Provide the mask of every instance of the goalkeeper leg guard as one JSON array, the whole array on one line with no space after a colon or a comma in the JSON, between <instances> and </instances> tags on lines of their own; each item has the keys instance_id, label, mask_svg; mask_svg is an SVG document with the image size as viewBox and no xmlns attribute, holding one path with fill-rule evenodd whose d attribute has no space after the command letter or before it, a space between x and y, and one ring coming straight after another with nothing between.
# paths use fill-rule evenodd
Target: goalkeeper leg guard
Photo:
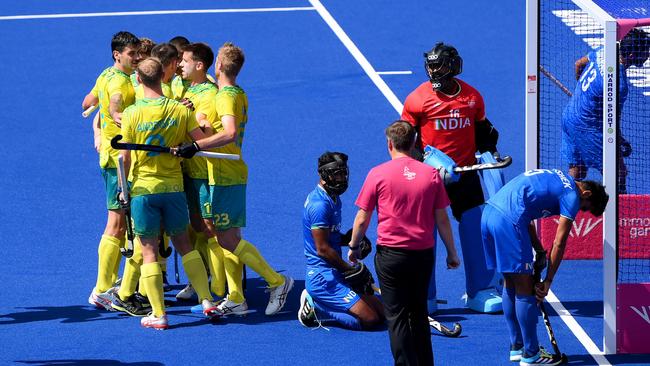
<instances>
[{"instance_id":1,"label":"goalkeeper leg guard","mask_svg":"<svg viewBox=\"0 0 650 366\"><path fill-rule=\"evenodd\" d=\"M487 269L485 254L483 249L481 229L481 222L482 206L477 206L463 213L459 225L460 242L462 250L466 281L467 306L474 311L485 313L494 313L502 311L501 297L496 290L495 271Z\"/></svg>"},{"instance_id":2,"label":"goalkeeper leg guard","mask_svg":"<svg viewBox=\"0 0 650 366\"><path fill-rule=\"evenodd\" d=\"M243 239L241 239L233 253L240 258L241 262L252 269L266 280L268 284L271 288L284 284L284 277L272 269L253 244Z\"/></svg>"},{"instance_id":3,"label":"goalkeeper leg guard","mask_svg":"<svg viewBox=\"0 0 650 366\"><path fill-rule=\"evenodd\" d=\"M224 259L224 264L225 272L228 288L228 299L236 303L243 303L245 300L242 282L243 265L238 257L229 251L223 249Z\"/></svg>"},{"instance_id":4,"label":"goalkeeper leg guard","mask_svg":"<svg viewBox=\"0 0 650 366\"><path fill-rule=\"evenodd\" d=\"M206 299L212 301L213 297L211 296L208 284L207 274L200 255L198 251L193 250L183 256L182 257L182 263L190 282L197 293L199 301Z\"/></svg>"},{"instance_id":5,"label":"goalkeeper leg guard","mask_svg":"<svg viewBox=\"0 0 650 366\"><path fill-rule=\"evenodd\" d=\"M219 297L223 297L225 292L226 276L224 265L224 252L218 243L216 237L210 237L207 242L207 249L209 257L209 265L211 277L211 282L210 287L212 292Z\"/></svg>"},{"instance_id":6,"label":"goalkeeper leg guard","mask_svg":"<svg viewBox=\"0 0 650 366\"><path fill-rule=\"evenodd\" d=\"M162 284L162 272L158 262L148 263L142 265L141 270L144 286L146 290L153 314L156 317L160 317L165 314L164 298Z\"/></svg>"},{"instance_id":7,"label":"goalkeeper leg guard","mask_svg":"<svg viewBox=\"0 0 650 366\"><path fill-rule=\"evenodd\" d=\"M104 292L111 288L114 282L113 277L113 272L117 262L119 266L120 255L120 246L121 240L115 237L107 235L103 235L98 248L98 270L97 279L95 287L95 292L100 293Z\"/></svg>"}]
</instances>

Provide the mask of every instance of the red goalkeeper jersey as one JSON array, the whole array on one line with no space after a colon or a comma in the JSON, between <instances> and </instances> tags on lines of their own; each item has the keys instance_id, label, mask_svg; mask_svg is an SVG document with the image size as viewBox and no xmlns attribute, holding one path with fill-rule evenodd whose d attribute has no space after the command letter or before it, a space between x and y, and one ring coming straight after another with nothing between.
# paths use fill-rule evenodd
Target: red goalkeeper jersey
<instances>
[{"instance_id":1,"label":"red goalkeeper jersey","mask_svg":"<svg viewBox=\"0 0 650 366\"><path fill-rule=\"evenodd\" d=\"M475 153L477 149L475 139L475 122L485 120L485 108L483 99L479 92L468 84L459 79L455 79L460 86L460 91L455 95L451 96L433 90L429 80L423 83L406 97L401 118L419 129L422 147L430 145L440 150L452 158L458 166L470 165L475 163Z\"/></svg>"}]
</instances>

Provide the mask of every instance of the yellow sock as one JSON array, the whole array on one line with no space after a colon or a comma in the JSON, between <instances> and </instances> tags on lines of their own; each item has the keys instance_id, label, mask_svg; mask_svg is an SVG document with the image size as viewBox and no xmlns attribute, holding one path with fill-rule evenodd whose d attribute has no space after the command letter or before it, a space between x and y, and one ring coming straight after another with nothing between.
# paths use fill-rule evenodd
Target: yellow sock
<instances>
[{"instance_id":1,"label":"yellow sock","mask_svg":"<svg viewBox=\"0 0 650 366\"><path fill-rule=\"evenodd\" d=\"M121 256L115 261L112 273L112 283L116 282L119 275L119 270L122 256ZM127 236L123 237L120 243L120 248L125 248L126 246L126 237Z\"/></svg>"},{"instance_id":2,"label":"yellow sock","mask_svg":"<svg viewBox=\"0 0 650 366\"><path fill-rule=\"evenodd\" d=\"M205 268L208 269L210 268L210 255L208 249L208 241L204 232L198 232L195 234L194 249L198 251L203 261Z\"/></svg>"},{"instance_id":3,"label":"yellow sock","mask_svg":"<svg viewBox=\"0 0 650 366\"><path fill-rule=\"evenodd\" d=\"M266 280L270 287L276 287L284 283L284 278L278 273L274 271L261 255L255 246L251 243L243 239L238 244L234 252L235 255L239 257L242 262L264 278Z\"/></svg>"},{"instance_id":4,"label":"yellow sock","mask_svg":"<svg viewBox=\"0 0 650 366\"><path fill-rule=\"evenodd\" d=\"M119 262L120 257L121 255L119 250L120 246L120 239L107 235L102 235L98 249L98 271L95 291L98 293L104 292L113 286L113 270L115 267L115 262Z\"/></svg>"},{"instance_id":5,"label":"yellow sock","mask_svg":"<svg viewBox=\"0 0 650 366\"><path fill-rule=\"evenodd\" d=\"M118 294L121 300L125 300L134 293L138 285L138 281L141 281L142 252L140 242L136 239L134 242L134 252L131 258L129 258L125 261L125 265L122 280ZM140 283L140 291L142 291L143 283Z\"/></svg>"},{"instance_id":6,"label":"yellow sock","mask_svg":"<svg viewBox=\"0 0 650 366\"><path fill-rule=\"evenodd\" d=\"M213 300L208 285L207 273L201 259L200 255L197 250L193 250L182 257L182 263L186 274L190 282L197 293L200 302L204 299Z\"/></svg>"},{"instance_id":7,"label":"yellow sock","mask_svg":"<svg viewBox=\"0 0 650 366\"><path fill-rule=\"evenodd\" d=\"M224 266L224 255L223 250L219 245L215 237L210 237L207 242L207 246L209 257L209 265L211 277L211 285L210 287L211 291L219 297L223 297L225 292L225 288L226 276Z\"/></svg>"},{"instance_id":8,"label":"yellow sock","mask_svg":"<svg viewBox=\"0 0 650 366\"><path fill-rule=\"evenodd\" d=\"M238 257L229 251L223 249L225 273L228 286L228 299L237 303L241 303L245 301L244 293L242 283L243 265Z\"/></svg>"},{"instance_id":9,"label":"yellow sock","mask_svg":"<svg viewBox=\"0 0 650 366\"><path fill-rule=\"evenodd\" d=\"M151 305L154 316L159 317L165 314L165 310L163 290L162 273L160 266L157 262L143 264L141 267L141 274L144 286L148 295L149 302Z\"/></svg>"}]
</instances>

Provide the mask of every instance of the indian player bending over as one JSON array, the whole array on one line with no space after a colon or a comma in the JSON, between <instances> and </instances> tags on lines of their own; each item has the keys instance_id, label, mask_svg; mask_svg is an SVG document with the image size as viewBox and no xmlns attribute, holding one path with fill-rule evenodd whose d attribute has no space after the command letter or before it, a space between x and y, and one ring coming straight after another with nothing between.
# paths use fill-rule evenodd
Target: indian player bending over
<instances>
[{"instance_id":1,"label":"indian player bending over","mask_svg":"<svg viewBox=\"0 0 650 366\"><path fill-rule=\"evenodd\" d=\"M114 136L120 133L121 112L128 106L134 103L134 90L129 78L137 62L137 53L140 46L139 38L128 32L117 32L111 40L111 47L114 64L103 71L97 79L94 87L84 100L81 108L87 109L95 99L99 101L99 113L100 117L99 134L101 138L99 145L99 158L106 190L106 203L108 211L107 223L98 248L98 271L96 284L89 297L88 302L96 307L111 310L112 291L109 290L117 278L120 261L120 248L124 246L125 238L125 223L124 213L117 200L117 178L116 161L118 152L111 148L110 141Z\"/></svg>"},{"instance_id":2,"label":"indian player bending over","mask_svg":"<svg viewBox=\"0 0 650 366\"><path fill-rule=\"evenodd\" d=\"M318 158L319 185L308 195L304 205L303 217L304 251L307 261L305 290L301 293L301 305L298 315L299 322L307 327L314 327L320 324L316 313L322 313L321 319L325 317L333 319L344 327L357 330L371 328L383 322L384 314L382 302L373 294L371 285L372 276L368 270L351 277L349 275L355 273L355 269L341 257L341 245L347 245L351 239L343 240L340 232L341 220L341 196L348 188L348 176L347 155L339 152L326 152ZM368 244L366 251L371 248ZM358 281L351 280L358 277ZM370 290L366 293L366 287Z\"/></svg>"},{"instance_id":3,"label":"indian player bending over","mask_svg":"<svg viewBox=\"0 0 650 366\"><path fill-rule=\"evenodd\" d=\"M162 273L157 257L161 220L167 233L171 236L173 244L181 256L184 268L197 293L204 314L210 318L221 315L214 303L208 285L207 274L202 260L198 251L192 249L187 232L189 221L186 199L183 190L183 179L179 159L169 154L122 150L120 154L124 159L126 177L133 158L131 197L131 207L135 234L141 243L143 263L141 267L141 276L153 312L141 320L142 326L158 329L167 329L168 322L164 307ZM144 144L156 141L163 146L176 146L187 140L188 135L195 140L205 136L198 125L192 112L181 104L162 95L161 81L163 74L163 66L157 59L149 58L140 63L137 68L138 82L144 85L144 98L125 110L123 114L122 134L125 142Z\"/></svg>"},{"instance_id":4,"label":"indian player bending over","mask_svg":"<svg viewBox=\"0 0 650 366\"><path fill-rule=\"evenodd\" d=\"M503 310L510 336L510 361L519 361L521 365L556 365L562 361L560 355L551 355L539 346L537 335L538 310L537 305L547 294L561 262L569 233L578 210L589 211L596 216L601 216L609 199L602 185L593 181L576 181L559 170L537 169L527 171L510 181L488 201L482 215L481 225L484 249L488 268L495 269L505 277L505 285L502 296ZM550 253L548 267L544 281L539 283L534 283L534 272L540 274L546 265L546 254L537 236L534 224L531 220L560 214L559 223Z\"/></svg>"},{"instance_id":5,"label":"indian player bending over","mask_svg":"<svg viewBox=\"0 0 650 366\"><path fill-rule=\"evenodd\" d=\"M282 275L273 270L252 243L242 238L241 229L246 226L246 187L248 175L248 169L242 155L242 149L245 130L247 123L248 99L243 89L236 83L236 79L244 63L244 52L233 43L226 43L219 49L215 67L219 91L216 97L216 109L218 117L213 124L215 134L207 138L191 143L185 143L174 151L177 155L186 158L190 158L201 149L213 149L218 152L241 155L239 160L230 160L208 161L211 202L211 206L219 245L224 249L224 262L228 291L227 299L219 304L219 309L225 314L246 312L247 306L242 289L241 262L266 279L269 287L270 299L265 311L266 316L278 313L285 305L288 292L293 288L294 280L290 277Z\"/></svg>"},{"instance_id":6,"label":"indian player bending over","mask_svg":"<svg viewBox=\"0 0 650 366\"><path fill-rule=\"evenodd\" d=\"M603 85L604 47L599 47L578 60L575 64L576 77L577 83L572 96L562 115L562 154L569 164L569 174L577 179L585 179L589 167L602 172ZM650 55L650 35L641 29L633 28L623 39L620 43L619 52L618 95L617 118L620 122L621 113L628 94L628 79L625 71L632 66L641 67ZM624 159L632 154L632 148L622 135L619 122L617 131L619 152L617 192L626 193L626 184L627 170Z\"/></svg>"}]
</instances>

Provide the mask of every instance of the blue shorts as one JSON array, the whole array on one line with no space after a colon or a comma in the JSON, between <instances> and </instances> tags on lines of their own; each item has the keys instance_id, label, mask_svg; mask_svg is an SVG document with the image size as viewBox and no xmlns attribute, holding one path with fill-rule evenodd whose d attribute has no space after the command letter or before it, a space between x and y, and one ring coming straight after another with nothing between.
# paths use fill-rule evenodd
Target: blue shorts
<instances>
[{"instance_id":1,"label":"blue shorts","mask_svg":"<svg viewBox=\"0 0 650 366\"><path fill-rule=\"evenodd\" d=\"M224 231L231 228L240 228L246 226L246 184L240 184L242 185L221 186L210 185L211 203L215 227L218 231Z\"/></svg>"},{"instance_id":2,"label":"blue shorts","mask_svg":"<svg viewBox=\"0 0 650 366\"><path fill-rule=\"evenodd\" d=\"M563 117L562 130L562 145L561 149L563 158L569 165L576 166L582 165L583 166L596 169L602 171L602 134L599 130L593 129L588 129L576 128L574 123Z\"/></svg>"},{"instance_id":3,"label":"blue shorts","mask_svg":"<svg viewBox=\"0 0 650 366\"><path fill-rule=\"evenodd\" d=\"M348 312L351 307L361 299L359 295L345 284L341 276L333 269L308 267L306 274L305 287L307 291L312 298L318 305L337 312Z\"/></svg>"},{"instance_id":4,"label":"blue shorts","mask_svg":"<svg viewBox=\"0 0 650 366\"><path fill-rule=\"evenodd\" d=\"M185 194L182 192L175 192L173 193L165 193L142 195L133 197L131 201L131 210L135 235L142 237L159 237L162 223L166 233L170 236L176 235L185 231L189 223L189 218Z\"/></svg>"},{"instance_id":5,"label":"blue shorts","mask_svg":"<svg viewBox=\"0 0 650 366\"><path fill-rule=\"evenodd\" d=\"M497 272L504 273L511 273L532 274L533 270L533 250L531 241L528 230L527 224L521 223L516 225L506 219L502 213L492 206L487 204L484 209L481 221L481 227L483 243L483 247L486 259L487 269L496 269Z\"/></svg>"},{"instance_id":6,"label":"blue shorts","mask_svg":"<svg viewBox=\"0 0 650 366\"><path fill-rule=\"evenodd\" d=\"M188 206L190 212L201 212L201 216L204 218L212 218L213 216L211 205L210 192L209 184L207 179L195 179L184 175L184 185Z\"/></svg>"},{"instance_id":7,"label":"blue shorts","mask_svg":"<svg viewBox=\"0 0 650 366\"><path fill-rule=\"evenodd\" d=\"M117 172L117 168L101 168L101 171L105 186L106 196L106 206L108 210L116 210L121 208L117 199L118 181Z\"/></svg>"}]
</instances>

